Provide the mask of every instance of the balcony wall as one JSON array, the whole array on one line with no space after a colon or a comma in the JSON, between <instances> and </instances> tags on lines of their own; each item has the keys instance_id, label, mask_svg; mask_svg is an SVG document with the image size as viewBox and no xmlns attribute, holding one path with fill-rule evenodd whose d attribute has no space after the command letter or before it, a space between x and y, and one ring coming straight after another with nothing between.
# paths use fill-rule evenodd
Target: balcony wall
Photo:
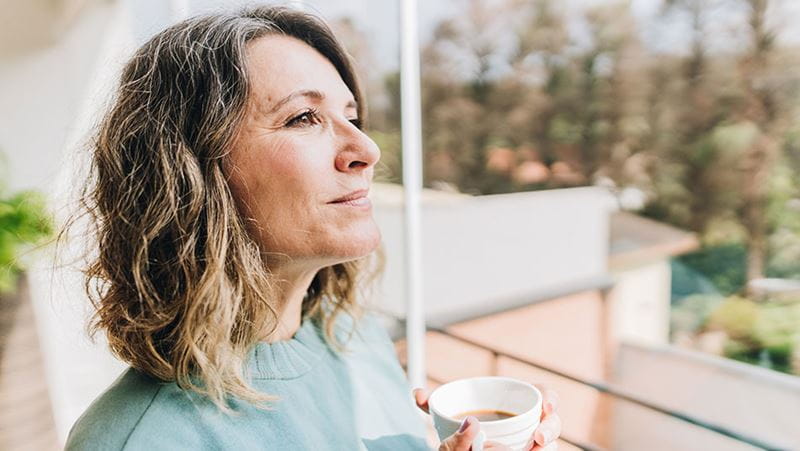
<instances>
[{"instance_id":1,"label":"balcony wall","mask_svg":"<svg viewBox=\"0 0 800 451\"><path fill-rule=\"evenodd\" d=\"M800 416L800 378L726 359L670 346L650 346L627 343L620 346L614 373L613 382L628 391L657 405L679 411L770 443L783 449L800 449L800 437L797 420ZM622 401L614 403L613 413L614 449L627 450L647 449L656 451L680 449L703 450L718 449L735 450L756 449L679 421L645 411Z\"/></svg>"},{"instance_id":2,"label":"balcony wall","mask_svg":"<svg viewBox=\"0 0 800 451\"><path fill-rule=\"evenodd\" d=\"M425 191L422 197L422 252L425 310L429 318L445 320L479 315L502 304L547 297L546 293L563 292L607 274L608 244L608 215L612 205L606 192L599 188L578 188L475 197ZM402 188L394 185L375 186L373 197L376 218L382 231L387 263L376 301L379 306L400 317L405 314L403 210Z\"/></svg>"}]
</instances>

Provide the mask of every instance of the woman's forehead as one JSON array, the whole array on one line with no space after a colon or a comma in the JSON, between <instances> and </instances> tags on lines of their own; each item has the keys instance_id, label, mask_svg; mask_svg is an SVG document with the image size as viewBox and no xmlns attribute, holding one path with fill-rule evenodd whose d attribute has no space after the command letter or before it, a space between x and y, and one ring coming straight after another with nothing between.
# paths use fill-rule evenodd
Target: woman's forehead
<instances>
[{"instance_id":1,"label":"woman's forehead","mask_svg":"<svg viewBox=\"0 0 800 451\"><path fill-rule=\"evenodd\" d=\"M323 94L325 100L348 103L353 96L332 63L314 48L296 38L280 35L270 35L255 40L248 45L247 53L249 77L251 82L253 97L258 105L258 109L265 112L270 110L288 96L299 91L315 91Z\"/></svg>"}]
</instances>

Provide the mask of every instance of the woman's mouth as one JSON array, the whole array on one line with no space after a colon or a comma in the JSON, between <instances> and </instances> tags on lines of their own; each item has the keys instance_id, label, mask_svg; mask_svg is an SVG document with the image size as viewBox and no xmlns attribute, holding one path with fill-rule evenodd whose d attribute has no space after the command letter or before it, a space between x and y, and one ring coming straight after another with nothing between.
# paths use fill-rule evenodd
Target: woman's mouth
<instances>
[{"instance_id":1,"label":"woman's mouth","mask_svg":"<svg viewBox=\"0 0 800 451\"><path fill-rule=\"evenodd\" d=\"M338 202L334 202L334 204L345 205L356 207L367 207L371 206L370 199L366 197L359 198L345 201Z\"/></svg>"},{"instance_id":2,"label":"woman's mouth","mask_svg":"<svg viewBox=\"0 0 800 451\"><path fill-rule=\"evenodd\" d=\"M369 190L357 190L334 200L330 202L330 204L367 209L371 208L371 202L367 196Z\"/></svg>"}]
</instances>

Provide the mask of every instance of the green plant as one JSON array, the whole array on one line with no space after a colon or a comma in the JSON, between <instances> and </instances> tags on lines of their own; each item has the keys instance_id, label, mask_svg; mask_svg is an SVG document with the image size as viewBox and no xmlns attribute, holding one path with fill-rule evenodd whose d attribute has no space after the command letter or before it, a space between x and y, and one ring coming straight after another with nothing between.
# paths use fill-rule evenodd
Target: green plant
<instances>
[{"instance_id":1,"label":"green plant","mask_svg":"<svg viewBox=\"0 0 800 451\"><path fill-rule=\"evenodd\" d=\"M787 362L794 343L800 336L800 304L767 303L760 307L760 314L753 327L753 336L757 342L772 352L786 354L785 358Z\"/></svg>"},{"instance_id":2,"label":"green plant","mask_svg":"<svg viewBox=\"0 0 800 451\"><path fill-rule=\"evenodd\" d=\"M708 328L712 330L724 330L730 338L734 340L748 342L754 342L754 328L761 312L758 304L750 300L736 296L731 296L719 305L717 309L712 312L708 321Z\"/></svg>"},{"instance_id":3,"label":"green plant","mask_svg":"<svg viewBox=\"0 0 800 451\"><path fill-rule=\"evenodd\" d=\"M721 294L726 295L734 294L742 290L746 283L746 248L740 243L728 243L720 245L705 247L693 253L679 257L677 261L708 278Z\"/></svg>"},{"instance_id":4,"label":"green plant","mask_svg":"<svg viewBox=\"0 0 800 451\"><path fill-rule=\"evenodd\" d=\"M16 286L16 281L23 268L19 258L26 247L38 243L52 234L53 226L50 218L46 211L44 200L38 193L30 191L23 191L7 197L0 197L0 293L7 293L13 291Z\"/></svg>"},{"instance_id":5,"label":"green plant","mask_svg":"<svg viewBox=\"0 0 800 451\"><path fill-rule=\"evenodd\" d=\"M670 321L671 323L671 331L673 334L683 332L696 333L705 327L711 314L717 309L724 299L723 297L717 294L697 294L685 297L675 304L672 309Z\"/></svg>"},{"instance_id":6,"label":"green plant","mask_svg":"<svg viewBox=\"0 0 800 451\"><path fill-rule=\"evenodd\" d=\"M737 296L730 296L716 306L710 314L705 326L706 330L723 330L729 339L725 343L723 352L726 357L779 371L798 374L794 362L795 356L800 355L800 304L773 301L757 302Z\"/></svg>"}]
</instances>

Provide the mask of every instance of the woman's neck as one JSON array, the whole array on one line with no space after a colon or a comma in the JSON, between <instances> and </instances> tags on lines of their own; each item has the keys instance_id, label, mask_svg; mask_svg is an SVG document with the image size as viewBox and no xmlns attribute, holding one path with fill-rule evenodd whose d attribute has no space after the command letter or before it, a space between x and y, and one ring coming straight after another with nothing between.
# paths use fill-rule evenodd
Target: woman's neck
<instances>
[{"instance_id":1,"label":"woman's neck","mask_svg":"<svg viewBox=\"0 0 800 451\"><path fill-rule=\"evenodd\" d=\"M280 269L272 270L273 275L276 276L279 301L278 308L278 325L276 329L265 341L270 343L280 341L290 340L300 327L302 320L302 306L308 289L319 268L311 269L292 269L284 267Z\"/></svg>"}]
</instances>

